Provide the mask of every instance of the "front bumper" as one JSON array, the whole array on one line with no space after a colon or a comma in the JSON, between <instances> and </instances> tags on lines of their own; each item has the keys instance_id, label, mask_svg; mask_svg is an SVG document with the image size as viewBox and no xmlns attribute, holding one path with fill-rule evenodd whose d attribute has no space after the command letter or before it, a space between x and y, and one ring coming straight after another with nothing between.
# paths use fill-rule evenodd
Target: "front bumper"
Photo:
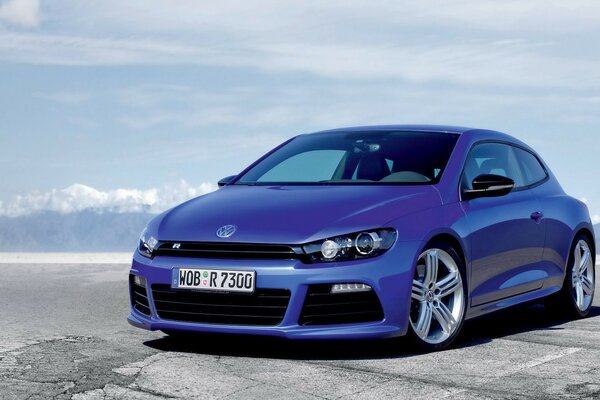
<instances>
[{"instance_id":1,"label":"front bumper","mask_svg":"<svg viewBox=\"0 0 600 400\"><path fill-rule=\"evenodd\" d=\"M297 260L254 260L189 258L158 256L151 260L135 252L130 273L145 277L150 315L149 317L132 308L128 318L129 323L137 327L150 330L178 330L202 332L275 336L293 339L359 339L392 337L406 334L408 327L411 290L416 258L423 244L419 242L398 242L388 251L380 256L369 259L327 264L305 264ZM282 321L274 326L214 324L176 321L159 318L155 306L151 288L152 284L171 284L172 270L176 267L256 270L256 287L267 289L288 289L292 295ZM383 309L384 317L381 321L330 325L299 325L300 317L309 285L344 283L350 282L364 283L370 285L377 295Z\"/></svg>"}]
</instances>

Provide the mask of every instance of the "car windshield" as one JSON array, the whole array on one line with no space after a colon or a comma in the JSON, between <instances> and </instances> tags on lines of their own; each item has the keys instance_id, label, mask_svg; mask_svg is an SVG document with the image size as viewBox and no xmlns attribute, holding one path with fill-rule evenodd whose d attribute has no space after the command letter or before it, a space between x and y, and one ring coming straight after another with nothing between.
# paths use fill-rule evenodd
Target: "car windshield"
<instances>
[{"instance_id":1,"label":"car windshield","mask_svg":"<svg viewBox=\"0 0 600 400\"><path fill-rule=\"evenodd\" d=\"M287 184L433 184L438 183L459 135L447 133L382 131L353 132L337 132L298 136L263 159L242 175L236 184L280 185Z\"/></svg>"}]
</instances>

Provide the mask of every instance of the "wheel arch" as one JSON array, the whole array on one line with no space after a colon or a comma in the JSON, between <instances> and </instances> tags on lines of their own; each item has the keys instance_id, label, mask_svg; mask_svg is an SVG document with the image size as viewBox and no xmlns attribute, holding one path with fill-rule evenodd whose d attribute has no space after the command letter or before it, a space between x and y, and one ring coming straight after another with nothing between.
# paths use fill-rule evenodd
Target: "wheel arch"
<instances>
[{"instance_id":1,"label":"wheel arch","mask_svg":"<svg viewBox=\"0 0 600 400\"><path fill-rule=\"evenodd\" d=\"M458 238L453 235L449 233L438 233L430 238L426 243L424 248L426 248L432 243L436 241L442 241L447 243L455 250L466 268L467 262L465 252L463 246L461 242Z\"/></svg>"},{"instance_id":2,"label":"wheel arch","mask_svg":"<svg viewBox=\"0 0 600 400\"><path fill-rule=\"evenodd\" d=\"M464 284L466 288L467 304L467 312L471 303L471 277L469 265L469 260L467 257L467 252L461 240L455 234L448 232L441 232L433 235L430 239L426 241L423 249L425 249L433 243L437 241L442 241L446 243L454 249L462 262L462 266L464 275Z\"/></svg>"},{"instance_id":3,"label":"wheel arch","mask_svg":"<svg viewBox=\"0 0 600 400\"><path fill-rule=\"evenodd\" d=\"M590 244L592 248L592 255L595 260L596 254L596 246L594 233L587 227L582 227L577 230L576 230L573 241L580 235L582 235L586 236L589 240Z\"/></svg>"}]
</instances>

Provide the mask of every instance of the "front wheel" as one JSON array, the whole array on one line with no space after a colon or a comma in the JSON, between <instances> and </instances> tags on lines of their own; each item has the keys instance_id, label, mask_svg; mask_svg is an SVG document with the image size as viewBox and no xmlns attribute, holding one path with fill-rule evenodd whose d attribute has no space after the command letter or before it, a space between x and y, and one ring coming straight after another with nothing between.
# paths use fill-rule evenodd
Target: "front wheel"
<instances>
[{"instance_id":1,"label":"front wheel","mask_svg":"<svg viewBox=\"0 0 600 400\"><path fill-rule=\"evenodd\" d=\"M450 346L458 335L463 325L467 300L466 287L464 279L464 264L454 249L444 242L437 242L429 246L419 257L417 263L413 280L410 311L410 330L412 338L419 347L427 351L441 350Z\"/></svg>"}]
</instances>

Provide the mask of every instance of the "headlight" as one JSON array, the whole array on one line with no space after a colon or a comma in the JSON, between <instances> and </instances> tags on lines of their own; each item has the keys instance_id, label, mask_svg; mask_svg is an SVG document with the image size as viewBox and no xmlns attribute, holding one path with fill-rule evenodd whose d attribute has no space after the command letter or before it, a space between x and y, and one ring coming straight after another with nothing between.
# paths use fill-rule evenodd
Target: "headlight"
<instances>
[{"instance_id":1,"label":"headlight","mask_svg":"<svg viewBox=\"0 0 600 400\"><path fill-rule=\"evenodd\" d=\"M343 261L373 257L381 254L391 248L397 238L397 232L393 229L387 228L360 232L351 234L334 237L310 243L302 246L304 251L312 262L320 262Z\"/></svg>"},{"instance_id":2,"label":"headlight","mask_svg":"<svg viewBox=\"0 0 600 400\"><path fill-rule=\"evenodd\" d=\"M150 235L149 236L146 227L141 234L138 249L139 253L145 257L152 258L154 250L157 248L158 243L159 243L157 239Z\"/></svg>"}]
</instances>

